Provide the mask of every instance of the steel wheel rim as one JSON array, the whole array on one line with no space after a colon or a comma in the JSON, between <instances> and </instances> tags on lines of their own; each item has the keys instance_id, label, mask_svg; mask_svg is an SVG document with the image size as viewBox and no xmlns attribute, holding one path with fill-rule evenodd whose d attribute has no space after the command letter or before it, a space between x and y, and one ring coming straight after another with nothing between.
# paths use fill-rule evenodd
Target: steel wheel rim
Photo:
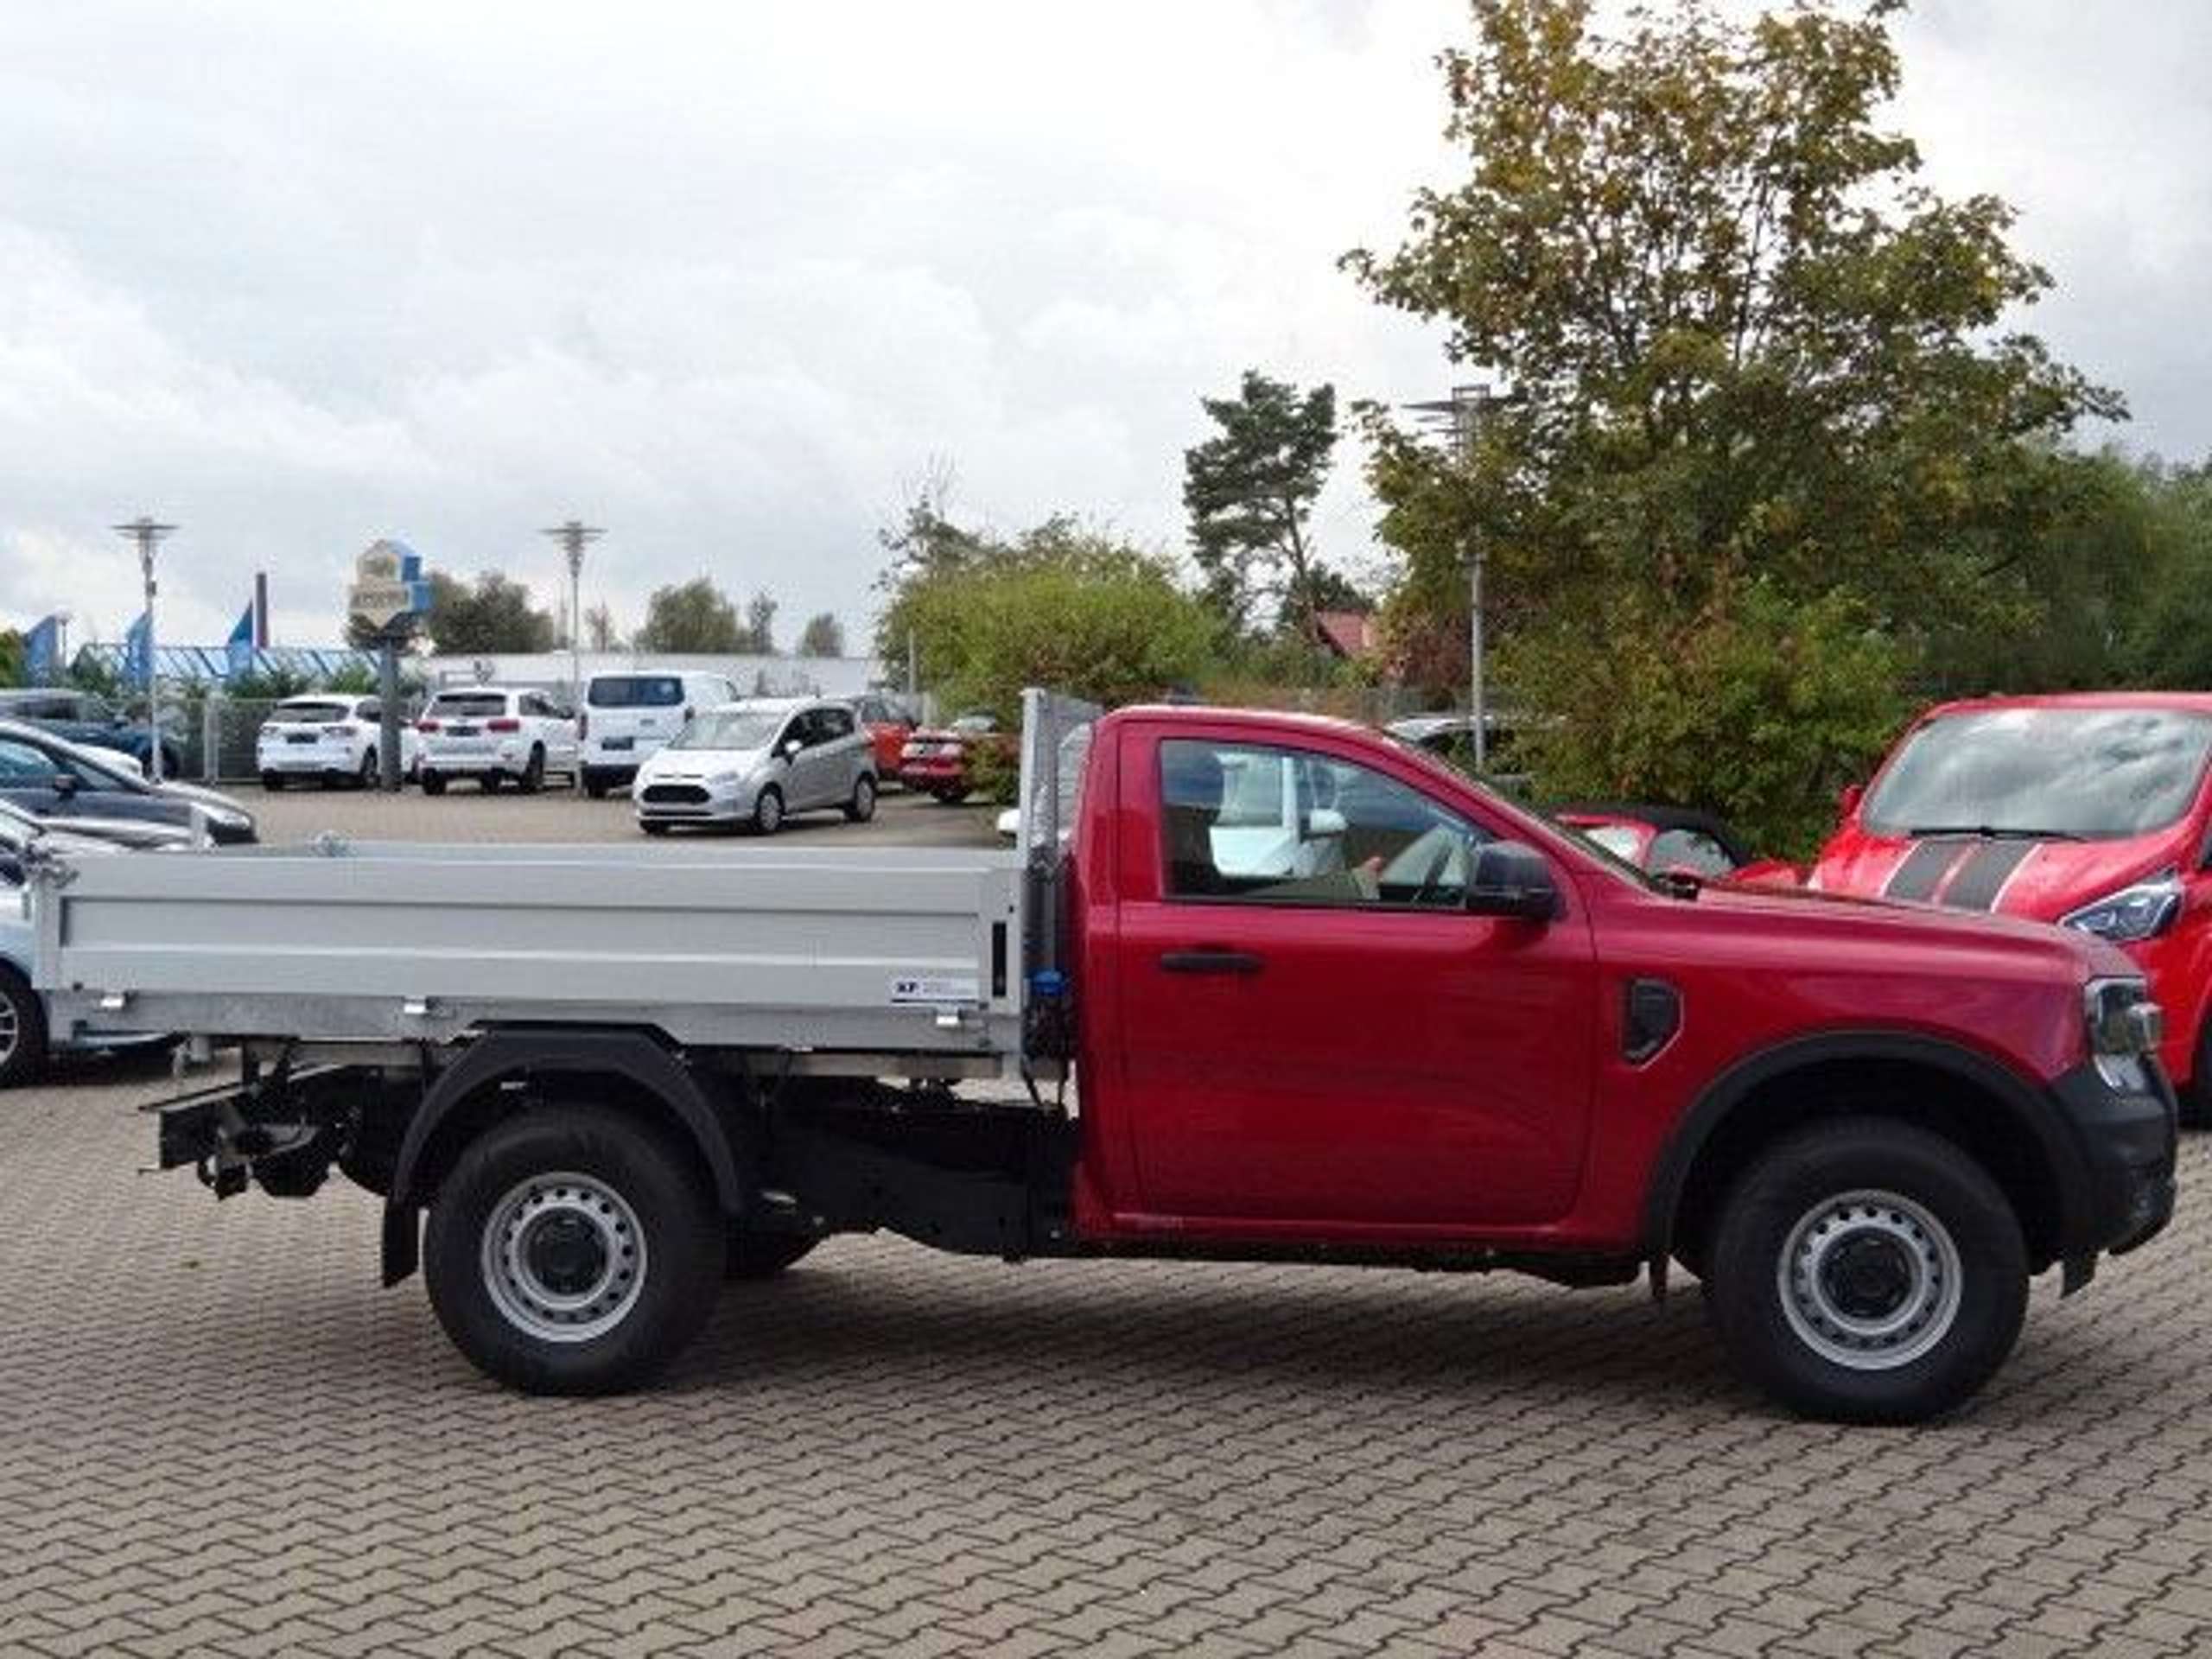
<instances>
[{"instance_id":1,"label":"steel wheel rim","mask_svg":"<svg viewBox=\"0 0 2212 1659\"><path fill-rule=\"evenodd\" d=\"M781 798L776 792L770 791L760 798L757 809L757 815L763 830L772 830L779 826L782 814Z\"/></svg>"},{"instance_id":2,"label":"steel wheel rim","mask_svg":"<svg viewBox=\"0 0 2212 1659\"><path fill-rule=\"evenodd\" d=\"M536 1340L560 1344L587 1342L614 1328L632 1312L642 1293L649 1268L646 1240L634 1211L620 1192L594 1176L558 1171L518 1182L493 1208L483 1229L480 1274L495 1307L509 1324Z\"/></svg>"},{"instance_id":3,"label":"steel wheel rim","mask_svg":"<svg viewBox=\"0 0 2212 1659\"><path fill-rule=\"evenodd\" d=\"M1850 1370L1883 1371L1910 1364L1936 1349L1955 1325L1964 1294L1961 1253L1948 1230L1924 1205L1895 1192L1865 1188L1824 1198L1805 1211L1787 1236L1777 1268L1777 1288L1787 1320L1798 1338L1823 1359Z\"/></svg>"},{"instance_id":4,"label":"steel wheel rim","mask_svg":"<svg viewBox=\"0 0 2212 1659\"><path fill-rule=\"evenodd\" d=\"M875 790L873 784L863 779L856 786L856 805L860 815L864 818L872 815L874 801Z\"/></svg>"}]
</instances>

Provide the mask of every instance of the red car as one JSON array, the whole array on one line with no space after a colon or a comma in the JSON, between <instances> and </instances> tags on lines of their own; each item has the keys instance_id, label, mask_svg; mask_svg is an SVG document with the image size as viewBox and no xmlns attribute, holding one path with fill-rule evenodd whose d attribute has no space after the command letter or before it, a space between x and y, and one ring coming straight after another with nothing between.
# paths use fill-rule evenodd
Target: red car
<instances>
[{"instance_id":1,"label":"red car","mask_svg":"<svg viewBox=\"0 0 2212 1659\"><path fill-rule=\"evenodd\" d=\"M988 744L996 755L1010 762L1015 753L1015 738L1002 731L995 715L978 712L961 715L944 728L918 728L908 734L899 759L897 775L906 788L930 794L945 804L957 803L972 791L971 752Z\"/></svg>"},{"instance_id":2,"label":"red car","mask_svg":"<svg viewBox=\"0 0 2212 1659\"><path fill-rule=\"evenodd\" d=\"M1829 893L1872 895L2056 923L2119 945L2139 966L2167 1017L2161 1058L2181 1091L2186 1122L2212 1122L2212 871L2211 694L2094 693L1997 698L1943 704L1925 713L1900 741L1867 786L1845 791L1840 823L1808 874L1808 886Z\"/></svg>"},{"instance_id":3,"label":"red car","mask_svg":"<svg viewBox=\"0 0 2212 1659\"><path fill-rule=\"evenodd\" d=\"M855 717L868 736L878 778L898 779L906 746L917 724L913 717L903 706L884 695L871 693L856 699L853 705Z\"/></svg>"}]
</instances>

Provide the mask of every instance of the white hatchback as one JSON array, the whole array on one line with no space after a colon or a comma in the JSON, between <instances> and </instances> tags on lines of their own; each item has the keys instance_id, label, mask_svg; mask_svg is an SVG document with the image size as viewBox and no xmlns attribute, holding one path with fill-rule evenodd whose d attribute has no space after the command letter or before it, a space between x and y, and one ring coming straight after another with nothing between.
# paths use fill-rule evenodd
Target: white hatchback
<instances>
[{"instance_id":1,"label":"white hatchback","mask_svg":"<svg viewBox=\"0 0 2212 1659\"><path fill-rule=\"evenodd\" d=\"M264 788L274 792L294 780L318 779L326 788L347 784L372 788L378 779L382 704L378 697L334 694L298 696L278 703L261 727L256 739L256 765ZM410 724L403 722L400 731L400 761L403 776L412 776L419 756L419 738Z\"/></svg>"},{"instance_id":2,"label":"white hatchback","mask_svg":"<svg viewBox=\"0 0 2212 1659\"><path fill-rule=\"evenodd\" d=\"M549 772L575 778L581 764L576 719L544 693L517 687L478 686L437 692L416 723L422 743L419 779L425 794L440 794L454 776L474 777L486 793L511 781L525 794L538 791Z\"/></svg>"},{"instance_id":3,"label":"white hatchback","mask_svg":"<svg viewBox=\"0 0 2212 1659\"><path fill-rule=\"evenodd\" d=\"M759 834L775 834L791 813L838 809L852 822L866 822L875 810L877 787L872 747L849 704L815 699L747 700L701 713L641 766L632 792L636 817L645 834L662 834L676 824L748 825Z\"/></svg>"},{"instance_id":4,"label":"white hatchback","mask_svg":"<svg viewBox=\"0 0 2212 1659\"><path fill-rule=\"evenodd\" d=\"M737 694L727 677L706 672L637 669L594 675L585 686L581 720L582 784L587 793L596 799L632 781L643 762L676 735L697 711L734 702Z\"/></svg>"}]
</instances>

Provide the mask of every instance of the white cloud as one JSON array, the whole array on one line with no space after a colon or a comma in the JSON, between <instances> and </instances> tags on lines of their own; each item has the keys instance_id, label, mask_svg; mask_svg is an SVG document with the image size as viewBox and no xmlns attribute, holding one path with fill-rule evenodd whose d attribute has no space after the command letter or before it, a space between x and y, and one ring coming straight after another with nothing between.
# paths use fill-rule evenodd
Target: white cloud
<instances>
[{"instance_id":1,"label":"white cloud","mask_svg":"<svg viewBox=\"0 0 2212 1659\"><path fill-rule=\"evenodd\" d=\"M0 207L0 617L71 605L112 636L136 610L136 569L111 523L149 510L185 526L164 553L165 634L220 638L257 568L271 569L284 634L327 639L351 556L378 534L401 534L451 569L501 566L555 597L557 556L537 528L575 514L607 526L585 585L634 621L651 587L707 569L735 590L769 587L791 620L830 607L863 631L879 524L930 456L952 458L963 504L1007 526L1071 508L1168 547L1180 543L1180 453L1204 429L1197 398L1228 390L1245 365L1386 398L1430 395L1451 381L1431 332L1368 304L1333 262L1346 245L1394 239L1411 188L1447 173L1432 53L1465 23L1456 0L1135 0L1114 7L830 3L300 7L274 3L192 9L86 0L16 16L0 73L0 143L11 186ZM2125 30L2057 0L1945 0L1906 23L1909 118L1945 188L1998 188L2028 209L2022 235L2064 284L2037 321L2063 350L2135 394L2140 440L2186 454L2212 447L2190 284L2212 220L2202 197L2204 22L2176 2L2133 9ZM1319 522L1330 550L1357 559L1370 520L1349 447Z\"/></svg>"}]
</instances>

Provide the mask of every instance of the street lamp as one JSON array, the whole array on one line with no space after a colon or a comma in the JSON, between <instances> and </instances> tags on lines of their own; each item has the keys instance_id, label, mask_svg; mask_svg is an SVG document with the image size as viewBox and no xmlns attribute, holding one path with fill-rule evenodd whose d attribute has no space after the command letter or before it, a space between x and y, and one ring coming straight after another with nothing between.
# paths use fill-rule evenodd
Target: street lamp
<instances>
[{"instance_id":1,"label":"street lamp","mask_svg":"<svg viewBox=\"0 0 2212 1659\"><path fill-rule=\"evenodd\" d=\"M582 620L580 607L580 578L586 543L604 536L606 531L573 518L541 532L560 543L564 549L571 582L569 613L572 665L571 706L582 705L580 650Z\"/></svg>"},{"instance_id":2,"label":"street lamp","mask_svg":"<svg viewBox=\"0 0 2212 1659\"><path fill-rule=\"evenodd\" d=\"M158 700L158 676L156 652L155 604L156 588L155 571L156 548L161 540L178 528L143 515L135 520L111 528L136 543L141 564L145 607L145 634L144 658L149 708L148 719L149 746L147 764L151 780L161 783L163 774Z\"/></svg>"},{"instance_id":3,"label":"street lamp","mask_svg":"<svg viewBox=\"0 0 2212 1659\"><path fill-rule=\"evenodd\" d=\"M1469 691L1474 766L1478 775L1487 770L1487 721L1484 672L1484 646L1483 609L1484 551L1479 533L1471 533L1467 552L1471 610L1469 634L1470 656ZM1499 400L1499 394L1491 385L1454 385L1448 398L1411 404L1406 407L1429 418L1446 420L1455 457L1464 465L1471 460L1482 421Z\"/></svg>"}]
</instances>

